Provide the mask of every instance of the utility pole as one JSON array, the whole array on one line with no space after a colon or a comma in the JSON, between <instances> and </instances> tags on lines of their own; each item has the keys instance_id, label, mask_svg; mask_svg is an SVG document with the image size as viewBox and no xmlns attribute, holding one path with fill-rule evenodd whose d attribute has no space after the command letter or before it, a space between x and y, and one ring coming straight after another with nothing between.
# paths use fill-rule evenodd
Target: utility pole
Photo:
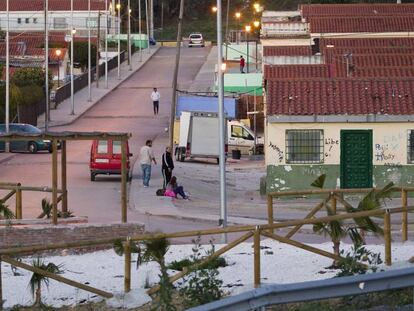
<instances>
[{"instance_id":1,"label":"utility pole","mask_svg":"<svg viewBox=\"0 0 414 311\"><path fill-rule=\"evenodd\" d=\"M91 11L90 2L92 0L88 0L88 21L87 25L88 29L88 102L91 102L92 100L91 85L91 26L90 9Z\"/></svg>"},{"instance_id":2,"label":"utility pole","mask_svg":"<svg viewBox=\"0 0 414 311\"><path fill-rule=\"evenodd\" d=\"M131 15L130 0L128 0L128 37L127 43L128 45L128 60L129 70L132 71L132 63L131 46Z\"/></svg>"},{"instance_id":3,"label":"utility pole","mask_svg":"<svg viewBox=\"0 0 414 311\"><path fill-rule=\"evenodd\" d=\"M161 29L163 35L164 17L164 1L162 1L161 4Z\"/></svg>"},{"instance_id":4,"label":"utility pole","mask_svg":"<svg viewBox=\"0 0 414 311\"><path fill-rule=\"evenodd\" d=\"M170 134L169 141L170 150L173 151L174 141L173 143L174 135L174 128L175 114L177 99L177 85L179 66L181 45L182 35L182 23L184 8L184 0L180 0L180 7L178 23L177 38L176 54L175 67L174 71L172 89L173 87L172 98L172 102L171 106L169 130Z\"/></svg>"},{"instance_id":5,"label":"utility pole","mask_svg":"<svg viewBox=\"0 0 414 311\"><path fill-rule=\"evenodd\" d=\"M139 44L140 52L139 50L140 56L140 62L142 62L142 31L142 27L141 8L141 0L138 0L139 10Z\"/></svg>"},{"instance_id":6,"label":"utility pole","mask_svg":"<svg viewBox=\"0 0 414 311\"><path fill-rule=\"evenodd\" d=\"M70 46L71 52L71 65L70 69L71 77L71 115L75 115L74 102L74 36L75 32L73 16L73 0L71 0L71 42Z\"/></svg>"},{"instance_id":7,"label":"utility pole","mask_svg":"<svg viewBox=\"0 0 414 311\"><path fill-rule=\"evenodd\" d=\"M148 54L150 54L150 38L149 21L149 16L148 1L150 0L145 0L146 12L146 19L147 35L147 41L148 47L147 52L148 50Z\"/></svg>"},{"instance_id":8,"label":"utility pole","mask_svg":"<svg viewBox=\"0 0 414 311\"><path fill-rule=\"evenodd\" d=\"M117 74L119 80L120 78L120 44L121 26L121 20L120 13L121 7L120 0L118 0L117 8L118 10L118 24L117 22L118 28L118 61Z\"/></svg>"},{"instance_id":9,"label":"utility pole","mask_svg":"<svg viewBox=\"0 0 414 311\"><path fill-rule=\"evenodd\" d=\"M108 22L109 22L108 18L109 14L108 9L108 0L106 0L105 3L106 20L105 31L105 88L108 89L108 49Z\"/></svg>"},{"instance_id":10,"label":"utility pole","mask_svg":"<svg viewBox=\"0 0 414 311\"><path fill-rule=\"evenodd\" d=\"M227 227L227 213L226 190L225 158L225 143L226 145L225 136L225 124L226 120L224 114L224 80L222 64L223 62L223 54L222 47L223 43L222 36L222 0L217 0L217 45L218 53L217 57L218 71L218 101L219 123L219 148L220 152L219 157L220 185L220 218L219 223L223 228ZM224 233L223 237L224 243L228 239Z\"/></svg>"},{"instance_id":11,"label":"utility pole","mask_svg":"<svg viewBox=\"0 0 414 311\"><path fill-rule=\"evenodd\" d=\"M229 37L228 31L229 19L230 4L230 0L227 0L226 20L225 38L226 49L225 58L227 60L228 51Z\"/></svg>"},{"instance_id":12,"label":"utility pole","mask_svg":"<svg viewBox=\"0 0 414 311\"><path fill-rule=\"evenodd\" d=\"M48 35L48 0L45 0L44 5L44 15L45 21L44 25L45 35L45 130L47 133L48 129L48 124L50 119L49 112L50 114L49 99L49 82L48 78L49 72L48 68L49 62L49 54L48 47L49 49Z\"/></svg>"},{"instance_id":13,"label":"utility pole","mask_svg":"<svg viewBox=\"0 0 414 311\"><path fill-rule=\"evenodd\" d=\"M97 28L97 36L96 55L96 87L99 88L99 77L100 71L99 64L100 46L100 19L101 13L99 9L98 13Z\"/></svg>"},{"instance_id":14,"label":"utility pole","mask_svg":"<svg viewBox=\"0 0 414 311\"><path fill-rule=\"evenodd\" d=\"M6 100L5 115L5 119L6 133L9 133L9 117L10 119L9 112L10 83L10 78L9 74L10 64L9 57L10 59L9 50L9 0L6 0L7 21L6 22L6 93ZM9 153L9 147L10 145L8 141L7 141L5 145L5 151Z\"/></svg>"}]
</instances>

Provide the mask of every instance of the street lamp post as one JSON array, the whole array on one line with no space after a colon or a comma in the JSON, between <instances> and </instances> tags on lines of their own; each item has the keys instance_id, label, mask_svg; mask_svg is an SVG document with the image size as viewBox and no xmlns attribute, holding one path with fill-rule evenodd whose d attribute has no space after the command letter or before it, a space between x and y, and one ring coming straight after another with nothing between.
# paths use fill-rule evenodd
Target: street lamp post
<instances>
[{"instance_id":1,"label":"street lamp post","mask_svg":"<svg viewBox=\"0 0 414 311\"><path fill-rule=\"evenodd\" d=\"M256 72L258 72L258 44L260 40L260 22L258 21L254 21L253 24L255 28L257 33L256 44L256 49L255 54L256 62L255 60L256 66Z\"/></svg>"},{"instance_id":2,"label":"street lamp post","mask_svg":"<svg viewBox=\"0 0 414 311\"><path fill-rule=\"evenodd\" d=\"M71 115L75 115L74 102L74 36L76 32L75 27L74 29L73 10L73 0L71 0L71 42L70 46L71 52L71 64L70 68L71 78Z\"/></svg>"},{"instance_id":3,"label":"street lamp post","mask_svg":"<svg viewBox=\"0 0 414 311\"><path fill-rule=\"evenodd\" d=\"M220 155L219 153L220 187L220 223L223 227L223 228L227 227L227 213L226 190L225 158L225 135L224 128L226 120L224 114L224 87L223 66L222 33L222 0L217 0L217 47L218 53L217 58L218 66L218 102L219 124L219 147ZM226 242L226 235L224 235L224 242Z\"/></svg>"},{"instance_id":4,"label":"street lamp post","mask_svg":"<svg viewBox=\"0 0 414 311\"><path fill-rule=\"evenodd\" d=\"M105 88L108 88L108 24L109 20L108 15L109 17L108 10L108 0L105 0L105 9L106 15L105 22L106 20L105 31Z\"/></svg>"},{"instance_id":5,"label":"street lamp post","mask_svg":"<svg viewBox=\"0 0 414 311\"><path fill-rule=\"evenodd\" d=\"M45 105L45 130L47 133L48 129L48 125L50 118L49 114L50 114L49 90L49 46L48 35L49 31L48 18L48 0L45 0L44 12L45 24Z\"/></svg>"},{"instance_id":6,"label":"street lamp post","mask_svg":"<svg viewBox=\"0 0 414 311\"><path fill-rule=\"evenodd\" d=\"M239 39L239 31L241 30L240 28L240 24L241 14L240 12L236 12L235 15L235 17L238 21L238 27L236 35L236 41L238 44L240 40Z\"/></svg>"},{"instance_id":7,"label":"street lamp post","mask_svg":"<svg viewBox=\"0 0 414 311\"><path fill-rule=\"evenodd\" d=\"M118 79L120 79L120 39L121 29L120 31L121 26L121 22L120 11L121 7L120 0L118 0L118 2L116 6L118 13L118 41L118 59L117 57L118 62L117 73Z\"/></svg>"},{"instance_id":8,"label":"street lamp post","mask_svg":"<svg viewBox=\"0 0 414 311\"><path fill-rule=\"evenodd\" d=\"M141 0L138 0L138 7L139 15L138 20L139 18L139 50L140 48L139 55L140 56L139 59L141 63L142 61L142 50L143 46L142 41L142 33L141 35L142 30L141 9Z\"/></svg>"},{"instance_id":9,"label":"street lamp post","mask_svg":"<svg viewBox=\"0 0 414 311\"><path fill-rule=\"evenodd\" d=\"M130 0L128 0L128 37L128 41L127 39L128 45L128 58L129 70L132 71L132 61L131 44L131 13L132 11L130 7Z\"/></svg>"},{"instance_id":10,"label":"street lamp post","mask_svg":"<svg viewBox=\"0 0 414 311\"><path fill-rule=\"evenodd\" d=\"M88 102L91 102L92 100L91 81L91 19L90 15L91 5L90 0L88 0L88 21L87 25L88 31Z\"/></svg>"},{"instance_id":11,"label":"street lamp post","mask_svg":"<svg viewBox=\"0 0 414 311\"><path fill-rule=\"evenodd\" d=\"M250 25L246 25L245 28L246 39L247 47L247 56L246 63L247 73L249 73L249 34L251 30L251 26Z\"/></svg>"},{"instance_id":12,"label":"street lamp post","mask_svg":"<svg viewBox=\"0 0 414 311\"><path fill-rule=\"evenodd\" d=\"M58 48L55 52L56 55L58 59L58 68L57 72L58 78L58 89L60 86L60 56L62 51L59 49Z\"/></svg>"}]
</instances>

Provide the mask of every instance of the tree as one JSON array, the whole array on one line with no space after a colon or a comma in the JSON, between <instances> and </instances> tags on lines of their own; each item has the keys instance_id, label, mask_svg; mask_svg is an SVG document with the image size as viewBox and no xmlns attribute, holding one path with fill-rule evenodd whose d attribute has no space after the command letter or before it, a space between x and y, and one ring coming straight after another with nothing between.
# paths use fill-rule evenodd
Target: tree
<instances>
[{"instance_id":1,"label":"tree","mask_svg":"<svg viewBox=\"0 0 414 311\"><path fill-rule=\"evenodd\" d=\"M82 68L85 69L88 65L88 43L86 42L74 42L74 51L75 49L74 58L74 63L79 63ZM91 62L92 66L94 66L96 62L96 45L92 44L91 47ZM70 49L69 52L70 54Z\"/></svg>"},{"instance_id":2,"label":"tree","mask_svg":"<svg viewBox=\"0 0 414 311\"><path fill-rule=\"evenodd\" d=\"M41 298L41 287L43 283L48 287L49 283L49 279L45 276L34 272L29 282L29 284L33 298L35 298L34 305L42 305ZM52 273L56 274L60 274L64 273L63 265L55 265L54 263L50 263L46 264L42 258L38 257L32 261L33 267Z\"/></svg>"},{"instance_id":3,"label":"tree","mask_svg":"<svg viewBox=\"0 0 414 311\"><path fill-rule=\"evenodd\" d=\"M0 219L11 219L15 218L15 216L11 210L1 201L0 202Z\"/></svg>"},{"instance_id":4,"label":"tree","mask_svg":"<svg viewBox=\"0 0 414 311\"><path fill-rule=\"evenodd\" d=\"M353 219L355 223L348 223L346 224L342 221L337 220L326 223L318 223L313 226L313 231L330 237L333 243L333 250L335 255L340 256L340 240L346 236L349 236L355 247L359 246L363 244L363 238L358 230L368 231L378 235L383 235L383 230L369 217L359 217ZM382 204L386 198L389 198L394 184L391 182L383 188L379 190L372 189L359 203L357 208L352 207L350 204L345 205L345 208L348 213L352 213L377 209L382 207ZM318 177L312 184L313 187L324 188L323 187L326 176L325 174ZM335 212L332 206L327 202L323 202L328 216L334 216ZM336 266L337 262L334 262L334 266Z\"/></svg>"}]
</instances>

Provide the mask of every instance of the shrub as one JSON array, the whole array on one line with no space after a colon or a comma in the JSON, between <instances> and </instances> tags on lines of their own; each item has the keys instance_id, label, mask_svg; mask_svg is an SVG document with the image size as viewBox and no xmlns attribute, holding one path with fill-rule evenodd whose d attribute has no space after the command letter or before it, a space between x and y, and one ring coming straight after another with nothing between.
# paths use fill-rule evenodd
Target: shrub
<instances>
[{"instance_id":1,"label":"shrub","mask_svg":"<svg viewBox=\"0 0 414 311\"><path fill-rule=\"evenodd\" d=\"M183 296L184 302L184 306L188 308L196 306L220 299L223 295L221 288L220 288L223 282L218 277L219 273L217 268L213 265L203 265L197 269L196 269L189 274L189 276L184 278L180 292ZM193 252L189 260L196 263L202 261L202 248L200 242L200 236L195 240L193 240L194 246L192 249ZM211 249L205 253L207 256L211 256L214 252L214 246L211 242Z\"/></svg>"},{"instance_id":2,"label":"shrub","mask_svg":"<svg viewBox=\"0 0 414 311\"><path fill-rule=\"evenodd\" d=\"M376 272L378 268L377 265L379 265L383 262L379 253L375 253L368 250L362 245L356 245L351 248L351 250L345 253L343 249L341 252L341 256L345 259L339 260L338 265L340 272L337 273L336 277L346 276L350 276L360 274L364 274L370 271ZM360 262L365 263L366 266L360 264Z\"/></svg>"}]
</instances>

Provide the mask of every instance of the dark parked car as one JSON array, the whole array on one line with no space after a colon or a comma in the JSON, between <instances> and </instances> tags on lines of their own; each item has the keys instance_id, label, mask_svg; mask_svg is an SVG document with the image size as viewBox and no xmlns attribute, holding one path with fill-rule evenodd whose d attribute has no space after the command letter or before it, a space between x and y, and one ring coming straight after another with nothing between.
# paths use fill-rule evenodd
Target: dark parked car
<instances>
[{"instance_id":1,"label":"dark parked car","mask_svg":"<svg viewBox=\"0 0 414 311\"><path fill-rule=\"evenodd\" d=\"M35 139L37 140L17 141L10 141L10 151L19 152L26 152L35 153L38 151L44 150L52 152L52 145L50 140ZM10 123L9 126L9 133L22 134L38 134L43 132L40 129L32 125L28 124ZM6 133L6 128L5 124L0 124L0 134ZM0 151L5 151L5 142L0 140Z\"/></svg>"}]
</instances>

